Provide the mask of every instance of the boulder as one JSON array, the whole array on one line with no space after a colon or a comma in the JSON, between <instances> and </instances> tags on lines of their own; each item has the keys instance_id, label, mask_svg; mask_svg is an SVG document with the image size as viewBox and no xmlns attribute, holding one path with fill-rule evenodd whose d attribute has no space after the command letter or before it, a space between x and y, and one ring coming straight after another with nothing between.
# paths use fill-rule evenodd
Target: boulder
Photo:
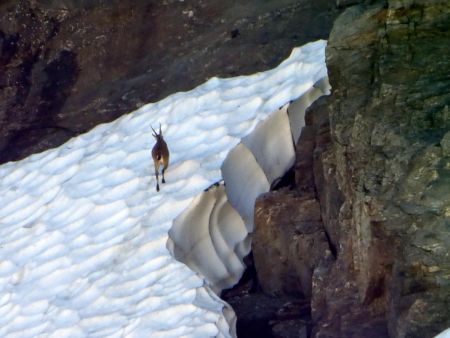
<instances>
[{"instance_id":1,"label":"boulder","mask_svg":"<svg viewBox=\"0 0 450 338\"><path fill-rule=\"evenodd\" d=\"M267 193L262 195L257 199L255 207L255 230L253 236L252 248L258 279L262 289L265 293L275 296L289 295L298 297L303 296L309 298L311 294L311 280L313 271L328 248L328 244L321 220L320 207L316 199L307 199L297 196L292 192L282 190Z\"/></svg>"}]
</instances>

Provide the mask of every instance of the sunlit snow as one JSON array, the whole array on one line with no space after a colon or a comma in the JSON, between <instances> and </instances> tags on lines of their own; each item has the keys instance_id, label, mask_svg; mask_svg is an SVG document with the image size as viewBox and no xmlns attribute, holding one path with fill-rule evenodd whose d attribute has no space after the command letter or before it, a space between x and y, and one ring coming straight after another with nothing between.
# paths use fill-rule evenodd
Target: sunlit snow
<instances>
[{"instance_id":1,"label":"sunlit snow","mask_svg":"<svg viewBox=\"0 0 450 338\"><path fill-rule=\"evenodd\" d=\"M191 91L172 95L159 102L147 105L111 123L101 125L55 149L31 156L21 161L0 166L0 191L2 206L0 210L0 337L204 337L233 335L233 312L209 289L210 282L173 258L166 247L169 232L175 219L192 204L202 204L220 213L226 199L221 192L214 197L219 208L208 202L201 202L203 190L222 179L221 167L229 152L263 120L284 105L308 92L316 82L326 76L324 60L324 40L294 50L288 59L272 71L229 79L212 79ZM154 142L150 126L156 127L160 124L171 153L171 162L165 176L166 182L157 194L151 151ZM219 228L212 230L212 237L224 253L230 249L221 242L223 236L240 251L244 237ZM204 263L207 269L216 269L218 281L229 278L226 266L238 267L239 261L230 254L227 264ZM270 178L263 188L267 189L272 180L280 174L280 168L266 164L267 157L261 158L261 166L268 168ZM242 205L242 212L252 218L245 197L233 192L236 211ZM265 137L260 134L243 142L251 149ZM238 222L238 216L226 211L227 222ZM242 179L230 179L230 187L242 185ZM232 178L240 168L228 168L226 173ZM205 257L213 253L206 243L203 248ZM243 217L246 231L252 221ZM255 185L255 194L261 190Z\"/></svg>"}]
</instances>

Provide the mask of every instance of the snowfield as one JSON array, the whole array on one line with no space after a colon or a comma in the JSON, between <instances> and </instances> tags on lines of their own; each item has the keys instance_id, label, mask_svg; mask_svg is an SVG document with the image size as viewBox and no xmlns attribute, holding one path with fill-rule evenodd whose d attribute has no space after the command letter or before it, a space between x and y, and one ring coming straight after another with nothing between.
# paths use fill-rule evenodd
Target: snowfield
<instances>
[{"instance_id":1,"label":"snowfield","mask_svg":"<svg viewBox=\"0 0 450 338\"><path fill-rule=\"evenodd\" d=\"M325 41L318 41L293 50L290 57L273 70L253 75L226 79L213 78L191 91L172 95L161 101L147 105L110 123L101 125L61 146L0 167L0 337L234 337L234 312L213 293L235 283L243 269L241 259L250 250L248 233L252 231L252 197L267 188L293 160L293 147L279 152L279 147L293 141L289 137L275 148L270 142L265 149L257 148L269 134L286 136L287 111L278 109L314 89L313 84L327 76L324 57ZM160 123L171 154L165 182L157 194L151 151L154 142L151 127L158 128ZM227 186L203 193L208 187L224 178ZM298 117L288 117L298 125L291 130L296 140L299 134ZM271 165L275 151L283 165ZM194 267L195 272L174 258L169 250L179 259ZM259 123L270 115L274 122ZM243 190L246 183L253 192ZM208 239L198 246L200 237ZM252 175L242 173L247 167ZM253 156L242 155L250 150ZM258 124L262 127L253 133Z\"/></svg>"}]
</instances>

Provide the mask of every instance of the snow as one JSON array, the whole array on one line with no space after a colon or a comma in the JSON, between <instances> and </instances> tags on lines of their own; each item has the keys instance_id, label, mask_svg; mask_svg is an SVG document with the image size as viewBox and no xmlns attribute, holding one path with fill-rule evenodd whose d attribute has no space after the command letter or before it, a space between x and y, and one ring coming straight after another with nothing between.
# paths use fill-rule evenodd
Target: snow
<instances>
[{"instance_id":1,"label":"snow","mask_svg":"<svg viewBox=\"0 0 450 338\"><path fill-rule=\"evenodd\" d=\"M253 212L253 205L256 198L261 194L268 191L270 187L270 183L267 178L263 170L258 164L256 159L249 149L245 145L241 143L230 152L222 168L223 172L223 176L226 183L226 190L230 203L239 213L242 217L249 233L252 229L254 215ZM235 175L236 171L240 175Z\"/></svg>"},{"instance_id":2,"label":"snow","mask_svg":"<svg viewBox=\"0 0 450 338\"><path fill-rule=\"evenodd\" d=\"M445 330L436 336L434 337L437 338L450 338L450 328L449 328Z\"/></svg>"},{"instance_id":3,"label":"snow","mask_svg":"<svg viewBox=\"0 0 450 338\"><path fill-rule=\"evenodd\" d=\"M288 114L294 142L296 144L300 136L301 131L305 124L304 118L306 109L318 98L323 95L329 95L331 88L329 84L328 77L325 77L317 82L302 95L301 99L295 101L290 104L288 108Z\"/></svg>"},{"instance_id":4,"label":"snow","mask_svg":"<svg viewBox=\"0 0 450 338\"><path fill-rule=\"evenodd\" d=\"M289 167L293 165L295 157L294 143L292 139L289 120L286 108L285 106L269 116L266 120L262 121L253 132L242 140L242 144L248 148L254 156L257 162L267 177L268 182L272 182L283 175Z\"/></svg>"},{"instance_id":5,"label":"snow","mask_svg":"<svg viewBox=\"0 0 450 338\"><path fill-rule=\"evenodd\" d=\"M161 101L147 105L111 123L101 125L57 148L0 166L0 194L3 198L0 219L0 336L5 337L181 337L234 336L234 312L212 292L235 283L243 269L242 258L250 248L249 234L252 230L252 204L258 193L265 191L293 159L293 146L285 147L291 140L274 143L273 138L286 132L290 126L285 112L271 115L289 102L305 95L316 82L326 77L323 40L293 50L292 55L275 69L257 74L228 79L212 79L191 91L172 95ZM166 181L157 194L151 151L154 141L151 128L160 124L171 153L171 163L165 175ZM210 185L223 179L227 182L226 189L220 186L203 193ZM185 255L195 271L172 257L168 249L182 260ZM262 123L268 116L278 121L274 129L268 121ZM264 136L270 136L270 142L264 144ZM283 164L273 166L271 160Z\"/></svg>"},{"instance_id":6,"label":"snow","mask_svg":"<svg viewBox=\"0 0 450 338\"><path fill-rule=\"evenodd\" d=\"M271 186L291 168L295 160L295 151L294 146L305 124L305 111L314 100L329 93L329 85L326 77L318 81L296 100L290 102L268 116L265 120L261 121L251 133L242 138L241 142L229 152L221 167L222 176L226 185L215 186L197 197L185 211L175 219L169 234L168 248L174 257L187 265L206 279L211 289L218 293L223 289L231 287L238 282L245 269L243 259L251 250L251 234L254 228L254 207L256 198L269 190Z\"/></svg>"},{"instance_id":7,"label":"snow","mask_svg":"<svg viewBox=\"0 0 450 338\"><path fill-rule=\"evenodd\" d=\"M210 285L216 292L236 283L239 277L235 271L243 271L244 267L242 260L243 255L235 251L235 247L247 238L248 232L241 217L229 203L223 185L210 189L206 192L197 196L188 209L175 219L169 234L170 239L168 244L168 248L176 259L185 263L192 269L202 274L208 281Z\"/></svg>"}]
</instances>

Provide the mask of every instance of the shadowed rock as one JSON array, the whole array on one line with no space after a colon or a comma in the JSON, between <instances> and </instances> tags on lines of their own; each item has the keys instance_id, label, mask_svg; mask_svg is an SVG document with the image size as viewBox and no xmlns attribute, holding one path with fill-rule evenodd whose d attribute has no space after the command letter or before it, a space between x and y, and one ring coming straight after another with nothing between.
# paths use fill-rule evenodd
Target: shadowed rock
<instances>
[{"instance_id":1,"label":"shadowed rock","mask_svg":"<svg viewBox=\"0 0 450 338\"><path fill-rule=\"evenodd\" d=\"M331 143L315 150L315 181L322 209L322 216L328 235L336 249L336 260L326 257L313 275L312 315L316 323L313 333L316 337L432 337L450 325L450 291L448 283L443 282L449 272L448 260L449 232L446 212L450 204L448 165L449 159L446 152L446 136L450 128L448 112L450 81L443 74L450 73L450 63L442 55L449 55L448 34L450 27L450 4L442 1L425 4L408 5L398 1L380 1L371 6L358 5L349 8L336 20L327 49L327 59L332 95L313 107L310 115L326 113L330 118ZM340 199L331 198L341 195Z\"/></svg>"},{"instance_id":2,"label":"shadowed rock","mask_svg":"<svg viewBox=\"0 0 450 338\"><path fill-rule=\"evenodd\" d=\"M71 137L83 133L101 123L108 122L149 102L157 101L174 92L190 90L213 76L227 77L248 74L272 68L285 59L293 48L311 41L327 37L333 20L337 13L333 3L328 1L304 1L283 0L234 2L217 0L194 2L170 0L121 2L117 1L48 1L6 0L0 6L0 163L23 158L30 154L60 145Z\"/></svg>"},{"instance_id":3,"label":"shadowed rock","mask_svg":"<svg viewBox=\"0 0 450 338\"><path fill-rule=\"evenodd\" d=\"M303 290L303 280L293 267L296 263L306 267L305 261L317 254L316 248L290 256L286 247L296 242L298 237L286 226L293 214L310 212L304 208L303 199L317 198L320 204L321 218L328 245L312 269L311 313L314 324L311 335L317 337L432 337L450 326L450 301L448 253L450 234L448 223L450 200L449 149L450 117L449 113L450 61L442 55L449 55L450 6L446 0L412 4L394 0L390 1L375 1L370 5L351 5L362 1L338 1L338 6L349 7L336 21L327 46L327 59L332 95L318 100L305 114L305 124L297 145L295 171L295 193L270 193L271 202L264 202L267 196L260 197L257 204L257 222L254 245L255 265L264 291L282 293L286 289Z\"/></svg>"}]
</instances>

